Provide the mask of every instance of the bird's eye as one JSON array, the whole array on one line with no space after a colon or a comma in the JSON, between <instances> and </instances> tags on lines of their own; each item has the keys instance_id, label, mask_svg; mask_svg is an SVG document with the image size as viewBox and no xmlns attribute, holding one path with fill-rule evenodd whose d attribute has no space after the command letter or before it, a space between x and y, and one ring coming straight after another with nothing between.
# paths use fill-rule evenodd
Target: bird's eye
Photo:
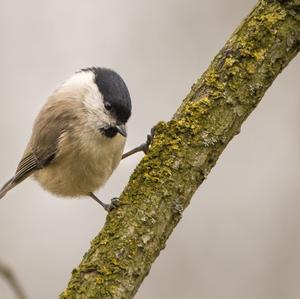
<instances>
[{"instance_id":1,"label":"bird's eye","mask_svg":"<svg viewBox=\"0 0 300 299\"><path fill-rule=\"evenodd\" d=\"M112 109L112 105L110 103L106 102L104 105L105 109L109 111Z\"/></svg>"}]
</instances>

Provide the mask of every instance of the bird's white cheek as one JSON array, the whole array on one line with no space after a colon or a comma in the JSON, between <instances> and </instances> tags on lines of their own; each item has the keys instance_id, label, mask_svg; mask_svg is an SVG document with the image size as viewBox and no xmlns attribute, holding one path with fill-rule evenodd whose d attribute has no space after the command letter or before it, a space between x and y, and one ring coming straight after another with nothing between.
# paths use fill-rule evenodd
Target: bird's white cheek
<instances>
[{"instance_id":1,"label":"bird's white cheek","mask_svg":"<svg viewBox=\"0 0 300 299\"><path fill-rule=\"evenodd\" d=\"M92 129L95 133L100 134L99 130L104 127L111 122L108 116L100 110L96 111L89 111L86 119L87 125L88 127Z\"/></svg>"},{"instance_id":2,"label":"bird's white cheek","mask_svg":"<svg viewBox=\"0 0 300 299\"><path fill-rule=\"evenodd\" d=\"M104 109L103 98L96 85L97 84L91 83L85 87L87 91L83 100L87 108L93 110L102 110Z\"/></svg>"},{"instance_id":3,"label":"bird's white cheek","mask_svg":"<svg viewBox=\"0 0 300 299\"><path fill-rule=\"evenodd\" d=\"M87 114L87 121L88 125L92 128L97 129L104 127L106 125L111 123L111 119L107 113L105 113L105 109L101 98L93 97L90 94L89 96L85 98L84 103L86 108Z\"/></svg>"}]
</instances>

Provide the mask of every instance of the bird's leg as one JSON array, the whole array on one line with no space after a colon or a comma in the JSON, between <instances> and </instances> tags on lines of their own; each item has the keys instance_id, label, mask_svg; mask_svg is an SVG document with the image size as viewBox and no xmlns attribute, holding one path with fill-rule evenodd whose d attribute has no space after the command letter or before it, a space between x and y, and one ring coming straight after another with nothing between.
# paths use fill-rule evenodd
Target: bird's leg
<instances>
[{"instance_id":1,"label":"bird's leg","mask_svg":"<svg viewBox=\"0 0 300 299\"><path fill-rule=\"evenodd\" d=\"M143 143L137 147L133 149L122 155L122 159L126 158L131 155L141 151L143 151L146 155L148 151L154 135L155 129L155 127L154 126L151 130L150 134L147 135L147 138L146 142Z\"/></svg>"},{"instance_id":2,"label":"bird's leg","mask_svg":"<svg viewBox=\"0 0 300 299\"><path fill-rule=\"evenodd\" d=\"M155 132L155 128L152 128L150 134L147 135L147 139L146 142L137 147L122 155L122 159L123 159L127 157L140 151L142 151L146 154L148 151ZM92 198L98 203L108 212L117 207L119 202L118 203L118 198L115 198L111 199L111 204L107 204L101 201L96 195L91 192L90 191L89 196Z\"/></svg>"},{"instance_id":3,"label":"bird's leg","mask_svg":"<svg viewBox=\"0 0 300 299\"><path fill-rule=\"evenodd\" d=\"M115 198L111 199L111 204L107 204L102 202L96 195L91 192L90 191L89 196L92 198L98 203L108 212L117 207L118 205L118 198Z\"/></svg>"}]
</instances>

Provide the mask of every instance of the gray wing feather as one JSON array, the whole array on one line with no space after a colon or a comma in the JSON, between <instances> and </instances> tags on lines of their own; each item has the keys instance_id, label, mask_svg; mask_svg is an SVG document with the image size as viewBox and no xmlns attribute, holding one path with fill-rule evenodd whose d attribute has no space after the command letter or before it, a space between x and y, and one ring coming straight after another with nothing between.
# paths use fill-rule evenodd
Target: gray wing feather
<instances>
[{"instance_id":1,"label":"gray wing feather","mask_svg":"<svg viewBox=\"0 0 300 299\"><path fill-rule=\"evenodd\" d=\"M0 191L0 199L4 197L7 192L12 188L15 186L12 186L12 182L13 178L11 179L6 183L4 185Z\"/></svg>"},{"instance_id":2,"label":"gray wing feather","mask_svg":"<svg viewBox=\"0 0 300 299\"><path fill-rule=\"evenodd\" d=\"M4 197L6 193L18 184L20 183L28 177L35 171L44 167L45 165L45 161L40 162L33 153L30 153L23 158L19 164L16 172L14 176L1 188L0 193L0 199ZM46 159L47 163L48 163L52 162L48 159ZM54 155L53 155L51 161L54 157Z\"/></svg>"},{"instance_id":3,"label":"gray wing feather","mask_svg":"<svg viewBox=\"0 0 300 299\"><path fill-rule=\"evenodd\" d=\"M34 172L45 167L54 160L59 153L58 146L61 134L71 129L70 124L76 119L78 122L76 111L83 109L82 104L77 101L65 101L61 98L70 98L70 94L61 94L57 102L57 94L50 97L48 101L39 114L34 125L30 142L18 166L15 174L0 190L0 199L11 189L28 177Z\"/></svg>"}]
</instances>

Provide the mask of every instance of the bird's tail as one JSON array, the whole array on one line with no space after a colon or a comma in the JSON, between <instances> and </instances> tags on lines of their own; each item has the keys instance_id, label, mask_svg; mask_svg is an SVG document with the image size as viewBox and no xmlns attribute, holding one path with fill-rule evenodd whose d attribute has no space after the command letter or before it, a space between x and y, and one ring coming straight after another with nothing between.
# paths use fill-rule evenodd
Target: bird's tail
<instances>
[{"instance_id":1,"label":"bird's tail","mask_svg":"<svg viewBox=\"0 0 300 299\"><path fill-rule=\"evenodd\" d=\"M14 180L14 178L11 178L0 190L0 199L1 199L5 196L7 192L16 186L17 184Z\"/></svg>"}]
</instances>

